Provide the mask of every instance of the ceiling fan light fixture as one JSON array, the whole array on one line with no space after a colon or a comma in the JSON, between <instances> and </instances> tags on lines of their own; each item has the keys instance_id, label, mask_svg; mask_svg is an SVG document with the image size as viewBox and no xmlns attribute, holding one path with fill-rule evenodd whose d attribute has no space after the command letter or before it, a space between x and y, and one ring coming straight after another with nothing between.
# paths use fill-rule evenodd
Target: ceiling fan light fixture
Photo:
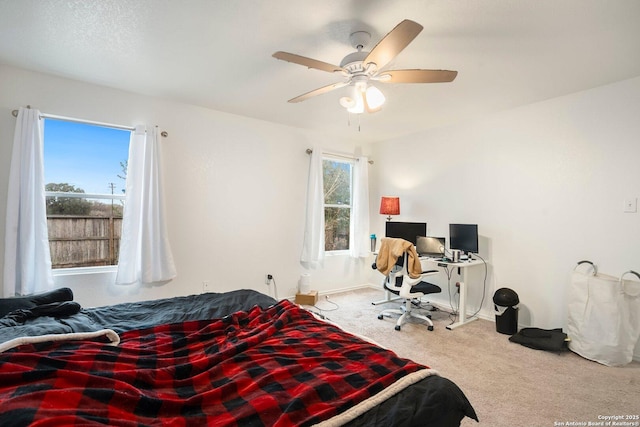
<instances>
[{"instance_id":1,"label":"ceiling fan light fixture","mask_svg":"<svg viewBox=\"0 0 640 427\"><path fill-rule=\"evenodd\" d=\"M346 109L350 113L359 114L364 113L365 109L365 107L363 98L361 94L357 92L355 97L353 100L353 106Z\"/></svg>"},{"instance_id":2,"label":"ceiling fan light fixture","mask_svg":"<svg viewBox=\"0 0 640 427\"><path fill-rule=\"evenodd\" d=\"M373 86L369 86L366 91L364 95L366 99L367 109L370 113L371 112L379 111L382 107L386 100L384 95L377 87Z\"/></svg>"},{"instance_id":3,"label":"ceiling fan light fixture","mask_svg":"<svg viewBox=\"0 0 640 427\"><path fill-rule=\"evenodd\" d=\"M347 96L341 97L339 101L341 106L345 108L349 113L360 114L365 112L369 113L373 113L381 110L382 106L386 100L384 94L377 87L369 85L365 82L361 81L362 82L356 82L352 90L351 96Z\"/></svg>"},{"instance_id":4,"label":"ceiling fan light fixture","mask_svg":"<svg viewBox=\"0 0 640 427\"><path fill-rule=\"evenodd\" d=\"M341 97L339 101L341 106L345 108L346 109L352 108L356 105L356 101L353 98L346 96L342 97Z\"/></svg>"},{"instance_id":5,"label":"ceiling fan light fixture","mask_svg":"<svg viewBox=\"0 0 640 427\"><path fill-rule=\"evenodd\" d=\"M365 106L363 100L363 91L366 87L359 83L355 83L350 89L349 94L350 95L341 97L339 101L341 106L345 108L350 113L357 114L362 114L365 110Z\"/></svg>"}]
</instances>

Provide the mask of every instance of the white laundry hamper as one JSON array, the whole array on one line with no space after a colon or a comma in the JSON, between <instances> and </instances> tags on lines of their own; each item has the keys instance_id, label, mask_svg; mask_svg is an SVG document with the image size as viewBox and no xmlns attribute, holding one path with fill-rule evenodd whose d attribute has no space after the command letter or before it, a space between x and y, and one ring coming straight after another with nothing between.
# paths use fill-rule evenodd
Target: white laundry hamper
<instances>
[{"instance_id":1,"label":"white laundry hamper","mask_svg":"<svg viewBox=\"0 0 640 427\"><path fill-rule=\"evenodd\" d=\"M585 358L610 366L622 366L632 361L634 349L640 337L640 281L624 279L628 275L635 275L640 280L640 275L634 271L629 271L618 277L598 273L595 265L589 261L580 261L572 273L568 301L568 318L567 335L570 340L569 349ZM578 269L580 264L590 264L592 268L585 273L584 268Z\"/></svg>"}]
</instances>

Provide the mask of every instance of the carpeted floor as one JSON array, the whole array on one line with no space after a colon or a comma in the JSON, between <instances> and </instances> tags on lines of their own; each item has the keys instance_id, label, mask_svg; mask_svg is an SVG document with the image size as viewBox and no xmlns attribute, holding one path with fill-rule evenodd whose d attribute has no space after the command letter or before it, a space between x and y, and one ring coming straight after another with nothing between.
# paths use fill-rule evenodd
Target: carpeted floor
<instances>
[{"instance_id":1,"label":"carpeted floor","mask_svg":"<svg viewBox=\"0 0 640 427\"><path fill-rule=\"evenodd\" d=\"M397 303L375 306L370 303L384 298L384 292L371 288L357 290L330 295L328 300L322 295L316 306L322 314L348 331L369 337L403 357L428 365L459 385L475 408L482 425L497 427L536 426L596 425L607 416L628 416L632 419L617 419L630 423L617 425L639 426L640 407L640 363L633 362L623 367L608 367L585 359L571 352L555 353L531 349L508 341L509 336L496 332L495 323L484 320L476 321L454 330L447 330L446 326L453 321L446 311L432 312L435 331L428 331L424 324L413 320L403 326L401 331L394 331L395 319L377 320L378 312ZM475 421L465 418L461 426L478 425Z\"/></svg>"}]
</instances>

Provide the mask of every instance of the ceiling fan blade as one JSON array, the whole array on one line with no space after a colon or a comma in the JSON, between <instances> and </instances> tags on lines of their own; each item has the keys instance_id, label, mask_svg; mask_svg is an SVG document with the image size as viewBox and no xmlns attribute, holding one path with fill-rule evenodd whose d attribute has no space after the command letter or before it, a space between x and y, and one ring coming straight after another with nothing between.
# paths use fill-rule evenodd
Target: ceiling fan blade
<instances>
[{"instance_id":1,"label":"ceiling fan blade","mask_svg":"<svg viewBox=\"0 0 640 427\"><path fill-rule=\"evenodd\" d=\"M423 27L419 24L410 20L403 20L380 41L370 52L363 62L363 64L375 63L378 70L382 69L386 65L396 56L422 31Z\"/></svg>"},{"instance_id":2,"label":"ceiling fan blade","mask_svg":"<svg viewBox=\"0 0 640 427\"><path fill-rule=\"evenodd\" d=\"M350 82L339 82L333 84L316 89L289 100L288 102L293 103L301 102L309 98L329 92L333 90L347 86Z\"/></svg>"},{"instance_id":3,"label":"ceiling fan blade","mask_svg":"<svg viewBox=\"0 0 640 427\"><path fill-rule=\"evenodd\" d=\"M441 70L405 69L407 70L391 70L380 73L375 79L386 83L437 83L450 82L454 80L458 73L457 71Z\"/></svg>"},{"instance_id":4,"label":"ceiling fan blade","mask_svg":"<svg viewBox=\"0 0 640 427\"><path fill-rule=\"evenodd\" d=\"M342 67L321 61L290 53L286 52L278 51L273 54L272 56L277 59L305 66L311 68L319 70L333 73L334 72L346 72Z\"/></svg>"}]
</instances>

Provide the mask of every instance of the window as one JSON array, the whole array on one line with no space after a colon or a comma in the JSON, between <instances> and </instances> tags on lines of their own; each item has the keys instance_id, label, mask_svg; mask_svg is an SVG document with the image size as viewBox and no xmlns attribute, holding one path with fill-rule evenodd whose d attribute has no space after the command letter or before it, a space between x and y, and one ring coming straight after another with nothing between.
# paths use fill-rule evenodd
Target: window
<instances>
[{"instance_id":1,"label":"window","mask_svg":"<svg viewBox=\"0 0 640 427\"><path fill-rule=\"evenodd\" d=\"M324 205L325 225L325 251L335 251L348 250L350 243L350 231L352 196L352 162L337 160L329 158L324 158L323 164Z\"/></svg>"},{"instance_id":2,"label":"window","mask_svg":"<svg viewBox=\"0 0 640 427\"><path fill-rule=\"evenodd\" d=\"M44 168L48 234L52 265L54 269L116 265L122 225L130 135L131 131L52 119L44 119Z\"/></svg>"}]
</instances>

